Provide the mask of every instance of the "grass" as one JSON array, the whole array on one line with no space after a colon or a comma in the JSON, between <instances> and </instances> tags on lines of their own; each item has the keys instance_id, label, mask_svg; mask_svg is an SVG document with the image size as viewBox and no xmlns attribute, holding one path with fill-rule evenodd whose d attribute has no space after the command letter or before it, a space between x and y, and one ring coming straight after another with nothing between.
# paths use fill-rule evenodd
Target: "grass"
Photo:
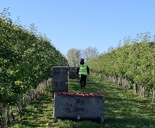
<instances>
[{"instance_id":1,"label":"grass","mask_svg":"<svg viewBox=\"0 0 155 128\"><path fill-rule=\"evenodd\" d=\"M39 98L28 106L25 108L23 119L17 122L14 126L10 126L10 128L154 128L155 126L155 105L151 104L150 105L151 99L139 97L140 96L133 95L133 91L131 90L125 90L116 85L112 84L109 82L103 79L99 78L95 76L89 76L87 82L87 86L83 88L80 87L79 84L78 80L69 80L69 91L72 92L94 92L99 93L104 95L105 99L105 109L104 116L105 120L103 124L99 122L87 120L75 121L77 120L61 120L59 119L57 123L54 123L53 116L53 111L54 101L52 95L50 91L51 87L47 89L45 93Z\"/></svg>"}]
</instances>

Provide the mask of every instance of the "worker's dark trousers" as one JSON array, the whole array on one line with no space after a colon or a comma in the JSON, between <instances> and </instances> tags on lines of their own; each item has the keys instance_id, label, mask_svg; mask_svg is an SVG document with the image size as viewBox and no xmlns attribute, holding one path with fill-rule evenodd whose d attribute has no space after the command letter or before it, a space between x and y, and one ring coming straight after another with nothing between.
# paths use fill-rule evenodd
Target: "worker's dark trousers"
<instances>
[{"instance_id":1,"label":"worker's dark trousers","mask_svg":"<svg viewBox=\"0 0 155 128\"><path fill-rule=\"evenodd\" d=\"M81 75L80 80L80 85L81 87L85 87L86 85L86 81L87 75Z\"/></svg>"}]
</instances>

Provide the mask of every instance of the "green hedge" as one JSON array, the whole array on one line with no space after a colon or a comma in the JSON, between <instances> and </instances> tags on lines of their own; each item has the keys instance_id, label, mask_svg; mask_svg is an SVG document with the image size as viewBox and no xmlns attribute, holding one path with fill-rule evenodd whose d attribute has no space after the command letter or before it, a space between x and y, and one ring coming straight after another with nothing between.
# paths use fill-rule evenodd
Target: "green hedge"
<instances>
[{"instance_id":1,"label":"green hedge","mask_svg":"<svg viewBox=\"0 0 155 128\"><path fill-rule=\"evenodd\" d=\"M124 42L123 46L120 46L114 49L115 48L110 49L108 52L101 55L97 57L91 59L87 62L90 67L94 72L101 73L111 76L114 76L127 79L132 82L143 86L148 89L152 89L154 87L155 89L155 43L154 41L150 41L149 35L147 34L141 34L141 37L139 42L137 39L132 39L134 40L128 39L124 40Z\"/></svg>"},{"instance_id":2,"label":"green hedge","mask_svg":"<svg viewBox=\"0 0 155 128\"><path fill-rule=\"evenodd\" d=\"M53 46L52 46L50 41L46 38L42 36L35 34L35 32L28 30L24 29L23 27L19 25L13 24L10 18L1 16L0 19L0 103L4 103L15 104L22 95L23 94L28 90L35 88L41 82L49 77L51 77L51 72L52 66L59 65L59 66L68 65L66 58Z\"/></svg>"}]
</instances>

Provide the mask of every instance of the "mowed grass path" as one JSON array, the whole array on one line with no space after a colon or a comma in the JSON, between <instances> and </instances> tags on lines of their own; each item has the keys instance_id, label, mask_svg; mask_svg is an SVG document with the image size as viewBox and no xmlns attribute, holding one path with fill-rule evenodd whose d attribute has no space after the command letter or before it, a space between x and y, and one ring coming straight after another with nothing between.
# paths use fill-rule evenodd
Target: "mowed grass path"
<instances>
[{"instance_id":1,"label":"mowed grass path","mask_svg":"<svg viewBox=\"0 0 155 128\"><path fill-rule=\"evenodd\" d=\"M87 86L83 88L80 87L79 84L78 80L69 80L69 91L72 92L93 92L103 94L105 98L105 105L104 116L105 120L103 124L102 123L88 120L79 121L73 120L61 120L59 119L57 123L54 123L53 118L53 112L54 100L50 91L51 89L52 88L48 88L45 93L41 95L42 96L28 106L26 107L23 119L13 126L9 127L12 128L20 128L18 127L25 128L155 128L155 105L151 104L150 105L151 100L137 96L133 95L133 91L131 90L125 90L103 79L93 76L89 75L87 82Z\"/></svg>"}]
</instances>

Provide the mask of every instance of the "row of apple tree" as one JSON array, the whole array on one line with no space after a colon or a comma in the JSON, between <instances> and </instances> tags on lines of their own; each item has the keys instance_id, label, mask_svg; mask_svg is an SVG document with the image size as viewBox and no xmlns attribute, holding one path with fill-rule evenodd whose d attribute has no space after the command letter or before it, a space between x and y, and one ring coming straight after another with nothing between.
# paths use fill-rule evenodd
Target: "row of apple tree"
<instances>
[{"instance_id":1,"label":"row of apple tree","mask_svg":"<svg viewBox=\"0 0 155 128\"><path fill-rule=\"evenodd\" d=\"M65 57L53 46L52 46L50 42L46 37L36 34L36 32L35 31L26 29L20 25L12 22L12 20L6 16L1 15L0 20L0 104L15 104L27 90L34 89L38 84L44 80L49 78L51 76L51 72L52 66L58 65L60 66L67 65L67 61Z\"/></svg>"},{"instance_id":2,"label":"row of apple tree","mask_svg":"<svg viewBox=\"0 0 155 128\"><path fill-rule=\"evenodd\" d=\"M149 90L155 88L155 42L153 38L151 38L149 33L142 33L144 34L140 34L134 39L129 38L125 39L122 46L121 45L116 48L113 48L109 49L107 53L104 53L87 61L88 65L89 65L93 72L105 74L107 76L112 76L116 78L126 79L127 80L134 84L139 85L145 88L145 90Z\"/></svg>"}]
</instances>

